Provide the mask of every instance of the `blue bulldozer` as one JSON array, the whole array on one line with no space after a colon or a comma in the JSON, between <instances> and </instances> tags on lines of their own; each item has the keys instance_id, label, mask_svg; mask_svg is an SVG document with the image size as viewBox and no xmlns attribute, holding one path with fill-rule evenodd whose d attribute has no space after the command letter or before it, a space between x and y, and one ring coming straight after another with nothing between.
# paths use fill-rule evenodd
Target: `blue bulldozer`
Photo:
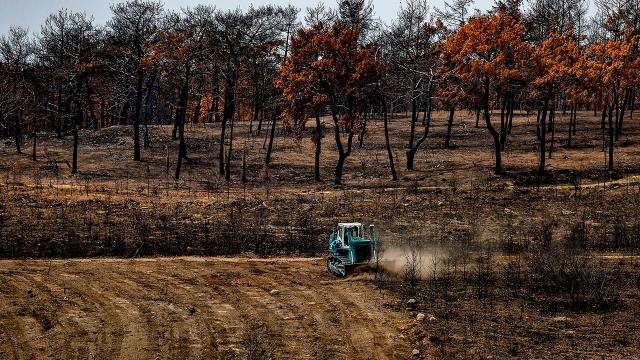
<instances>
[{"instance_id":1,"label":"blue bulldozer","mask_svg":"<svg viewBox=\"0 0 640 360\"><path fill-rule=\"evenodd\" d=\"M340 277L346 276L349 270L358 265L375 262L376 256L375 229L373 224L369 226L369 240L364 237L364 226L360 223L339 223L335 231L331 233L329 240L329 252L327 260L327 268L330 273Z\"/></svg>"}]
</instances>

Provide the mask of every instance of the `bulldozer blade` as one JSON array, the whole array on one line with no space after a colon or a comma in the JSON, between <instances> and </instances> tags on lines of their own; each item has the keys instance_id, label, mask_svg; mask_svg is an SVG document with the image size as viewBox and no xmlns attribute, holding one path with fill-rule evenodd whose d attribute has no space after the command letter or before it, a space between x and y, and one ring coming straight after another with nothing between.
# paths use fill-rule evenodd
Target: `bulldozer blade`
<instances>
[{"instance_id":1,"label":"bulldozer blade","mask_svg":"<svg viewBox=\"0 0 640 360\"><path fill-rule=\"evenodd\" d=\"M330 273L336 276L341 277L345 277L346 275L347 269L344 263L339 259L334 257L331 257L327 259L327 268Z\"/></svg>"}]
</instances>

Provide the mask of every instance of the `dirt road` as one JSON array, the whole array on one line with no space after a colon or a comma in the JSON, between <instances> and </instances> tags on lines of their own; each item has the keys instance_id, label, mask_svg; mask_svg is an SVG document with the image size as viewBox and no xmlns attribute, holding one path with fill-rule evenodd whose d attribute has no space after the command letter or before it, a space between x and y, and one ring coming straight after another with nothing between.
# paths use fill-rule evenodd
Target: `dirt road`
<instances>
[{"instance_id":1,"label":"dirt road","mask_svg":"<svg viewBox=\"0 0 640 360\"><path fill-rule=\"evenodd\" d=\"M392 301L391 296L374 290L370 283L357 278L337 279L326 275L323 259L307 259L288 262L278 260L199 258L170 258L172 259L22 261L8 260L0 261L0 359L71 358L125 359L234 358L251 346L249 339L263 339L262 345L272 350L277 359L391 359L412 357L408 337L403 334L409 320L406 316L387 309L384 304ZM270 294L273 289L280 291L278 295Z\"/></svg>"}]
</instances>

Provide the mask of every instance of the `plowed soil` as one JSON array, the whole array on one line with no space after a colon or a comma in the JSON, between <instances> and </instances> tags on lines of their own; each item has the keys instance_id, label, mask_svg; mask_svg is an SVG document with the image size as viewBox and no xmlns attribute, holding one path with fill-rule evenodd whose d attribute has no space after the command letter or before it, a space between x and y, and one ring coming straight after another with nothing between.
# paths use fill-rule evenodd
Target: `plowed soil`
<instances>
[{"instance_id":1,"label":"plowed soil","mask_svg":"<svg viewBox=\"0 0 640 360\"><path fill-rule=\"evenodd\" d=\"M166 359L189 358L198 359L235 358L246 350L243 340L248 332L264 331L269 340L268 346L277 359L391 359L412 357L408 337L403 333L409 318L384 307L393 298L384 292L375 291L371 283L358 277L339 279L328 276L322 259L269 260L230 258L167 258L126 260L105 259L42 261L0 261L0 359L64 358L69 359ZM280 294L272 295L271 290L278 290Z\"/></svg>"}]
</instances>

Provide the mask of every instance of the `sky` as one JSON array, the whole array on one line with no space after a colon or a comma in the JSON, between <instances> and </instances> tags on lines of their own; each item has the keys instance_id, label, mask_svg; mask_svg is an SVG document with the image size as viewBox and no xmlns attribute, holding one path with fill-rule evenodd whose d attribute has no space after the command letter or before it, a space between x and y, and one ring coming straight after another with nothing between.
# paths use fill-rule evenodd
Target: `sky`
<instances>
[{"instance_id":1,"label":"sky","mask_svg":"<svg viewBox=\"0 0 640 360\"><path fill-rule=\"evenodd\" d=\"M118 1L114 0L0 0L0 34L6 33L11 25L16 25L28 28L33 33L39 33L41 25L49 15L63 8L78 12L83 12L94 16L95 24L105 24L110 17L109 5ZM162 0L165 9L179 9L186 6L192 6L198 4L212 4L221 9L248 8L250 4L257 6L267 4L285 5L290 4L304 11L307 7L313 6L319 2L318 0ZM395 17L402 1L384 0L373 0L376 16L385 22L390 23ZM482 10L489 9L493 3L493 0L476 0L473 6ZM431 7L442 7L444 0L429 0ZM336 0L322 1L328 6L335 7Z\"/></svg>"}]
</instances>

